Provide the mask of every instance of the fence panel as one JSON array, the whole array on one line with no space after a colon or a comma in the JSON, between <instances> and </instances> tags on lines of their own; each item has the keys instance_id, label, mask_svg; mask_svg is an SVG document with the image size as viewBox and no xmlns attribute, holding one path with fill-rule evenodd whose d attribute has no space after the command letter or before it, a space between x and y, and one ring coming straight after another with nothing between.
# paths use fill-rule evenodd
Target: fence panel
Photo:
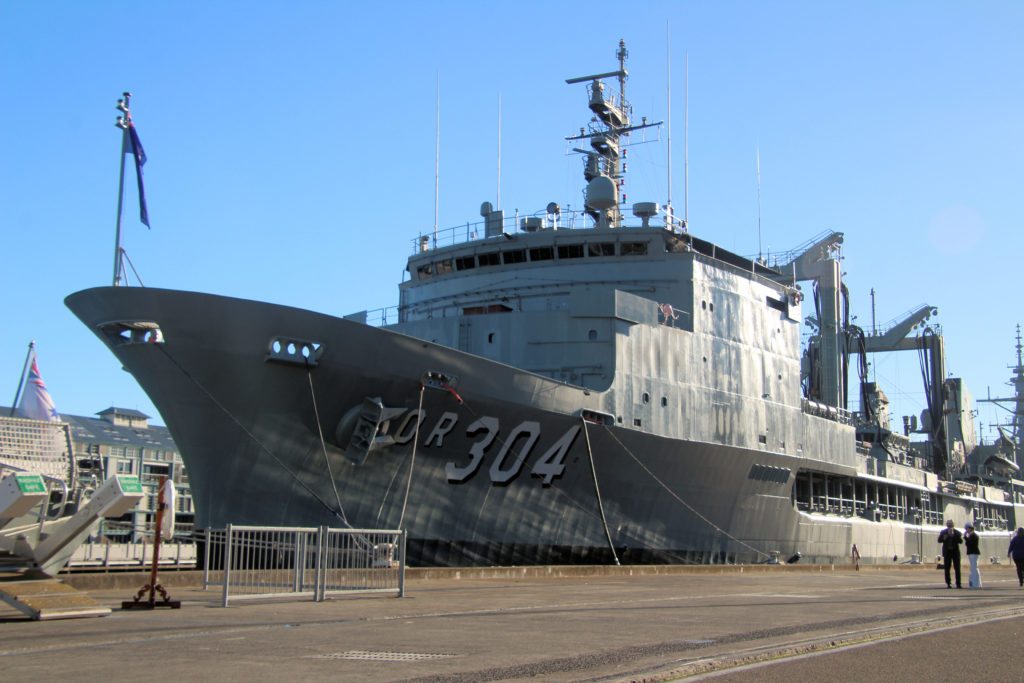
<instances>
[{"instance_id":1,"label":"fence panel","mask_svg":"<svg viewBox=\"0 0 1024 683\"><path fill-rule=\"evenodd\" d=\"M207 529L203 587L221 585L224 606L235 600L287 597L307 597L320 602L327 596L350 593L395 592L400 597L404 595L405 531L336 529L308 527L264 527L228 525L225 529Z\"/></svg>"},{"instance_id":2,"label":"fence panel","mask_svg":"<svg viewBox=\"0 0 1024 683\"><path fill-rule=\"evenodd\" d=\"M404 596L405 542L405 532L388 530L325 529L319 599L323 599L328 594L387 592L397 592L398 597Z\"/></svg>"}]
</instances>

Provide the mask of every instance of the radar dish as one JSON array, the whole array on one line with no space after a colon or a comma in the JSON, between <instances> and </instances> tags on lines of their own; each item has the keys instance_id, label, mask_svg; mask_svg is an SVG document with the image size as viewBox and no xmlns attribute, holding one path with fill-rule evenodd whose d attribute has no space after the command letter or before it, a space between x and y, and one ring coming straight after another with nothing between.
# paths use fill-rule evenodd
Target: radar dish
<instances>
[{"instance_id":1,"label":"radar dish","mask_svg":"<svg viewBox=\"0 0 1024 683\"><path fill-rule=\"evenodd\" d=\"M638 217L643 218L650 218L656 216L658 212L658 204L654 202L638 202L633 205L633 214Z\"/></svg>"},{"instance_id":2,"label":"radar dish","mask_svg":"<svg viewBox=\"0 0 1024 683\"><path fill-rule=\"evenodd\" d=\"M599 211L608 210L614 208L617 204L617 189L614 181L606 176L602 175L594 178L589 182L586 188L585 201L587 208Z\"/></svg>"}]
</instances>

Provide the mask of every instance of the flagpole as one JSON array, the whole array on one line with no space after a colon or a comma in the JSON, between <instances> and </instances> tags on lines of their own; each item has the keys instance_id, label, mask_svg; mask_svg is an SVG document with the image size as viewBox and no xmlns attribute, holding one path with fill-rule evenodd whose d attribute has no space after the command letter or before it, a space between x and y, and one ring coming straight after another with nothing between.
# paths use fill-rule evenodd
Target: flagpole
<instances>
[{"instance_id":1,"label":"flagpole","mask_svg":"<svg viewBox=\"0 0 1024 683\"><path fill-rule=\"evenodd\" d=\"M9 416L12 417L14 416L23 387L25 378L29 368L34 348L34 340L32 340L29 345L28 350L14 400L10 409Z\"/></svg>"},{"instance_id":2,"label":"flagpole","mask_svg":"<svg viewBox=\"0 0 1024 683\"><path fill-rule=\"evenodd\" d=\"M119 116L115 125L123 130L120 160L120 168L116 226L113 286L120 286L122 266L121 255L121 223L123 204L123 196L125 161L127 150L128 125L130 121L129 101L131 96L130 92L123 92L123 99L118 100L117 109L122 112L124 116Z\"/></svg>"}]
</instances>

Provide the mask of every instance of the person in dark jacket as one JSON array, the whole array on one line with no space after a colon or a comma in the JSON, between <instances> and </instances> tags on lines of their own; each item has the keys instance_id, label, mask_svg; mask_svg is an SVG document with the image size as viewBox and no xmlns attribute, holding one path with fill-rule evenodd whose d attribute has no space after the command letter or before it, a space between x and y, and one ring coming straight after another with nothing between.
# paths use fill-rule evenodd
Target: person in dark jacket
<instances>
[{"instance_id":1,"label":"person in dark jacket","mask_svg":"<svg viewBox=\"0 0 1024 683\"><path fill-rule=\"evenodd\" d=\"M1024 527L1019 527L1016 532L1016 535L1012 537L1009 546L1007 556L1012 558L1016 566L1017 575L1020 586L1024 587Z\"/></svg>"},{"instance_id":2,"label":"person in dark jacket","mask_svg":"<svg viewBox=\"0 0 1024 683\"><path fill-rule=\"evenodd\" d=\"M948 520L946 524L947 528L939 534L938 541L942 546L942 551L944 571L947 588L952 588L950 573L951 565L954 570L957 588L961 588L960 547L964 542L961 533L955 528L953 520Z\"/></svg>"},{"instance_id":3,"label":"person in dark jacket","mask_svg":"<svg viewBox=\"0 0 1024 683\"><path fill-rule=\"evenodd\" d=\"M979 541L980 539L974 528L973 523L967 521L963 535L965 549L967 557L969 561L969 575L968 584L969 588L980 588L982 583L978 567L978 563L980 556Z\"/></svg>"}]
</instances>

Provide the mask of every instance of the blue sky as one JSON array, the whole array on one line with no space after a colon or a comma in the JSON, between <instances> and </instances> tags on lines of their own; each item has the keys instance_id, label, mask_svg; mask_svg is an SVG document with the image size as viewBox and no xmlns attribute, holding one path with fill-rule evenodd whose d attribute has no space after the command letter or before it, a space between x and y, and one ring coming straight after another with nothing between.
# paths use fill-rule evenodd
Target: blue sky
<instances>
[{"instance_id":1,"label":"blue sky","mask_svg":"<svg viewBox=\"0 0 1024 683\"><path fill-rule=\"evenodd\" d=\"M764 250L787 250L828 229L846 233L844 270L858 324L870 327L872 287L880 324L925 301L937 307L946 338L948 371L964 378L975 397L1005 394L1016 323L1024 322L1019 295L1024 238L1020 194L1024 179L1024 39L1024 2L530 2L72 2L3 0L0 9L0 233L2 241L0 375L12 400L29 340L37 341L41 372L60 411L87 416L114 404L157 415L148 399L100 342L63 305L64 295L111 281L120 143L114 106L123 89L132 91L132 114L148 156L145 179L152 230L139 223L133 183L128 176L123 244L146 286L194 290L271 301L338 315L392 305L414 237L434 226L435 93L440 80L440 226L477 221L481 201L496 202L499 98L501 103L501 209L531 214L548 204L581 205L581 161L566 154L565 138L586 122L585 91L563 79L614 69L616 44L623 37L630 52L627 92L637 114L663 120L667 114L666 27L671 26L674 205L683 205L684 63L689 55L689 215L692 232L745 255L758 253L757 154L760 158L761 242ZM629 202L667 200L667 157L663 142L639 146L630 153ZM877 381L909 413L924 408L916 356L876 364ZM996 413L982 407L981 422L992 423Z\"/></svg>"}]
</instances>

